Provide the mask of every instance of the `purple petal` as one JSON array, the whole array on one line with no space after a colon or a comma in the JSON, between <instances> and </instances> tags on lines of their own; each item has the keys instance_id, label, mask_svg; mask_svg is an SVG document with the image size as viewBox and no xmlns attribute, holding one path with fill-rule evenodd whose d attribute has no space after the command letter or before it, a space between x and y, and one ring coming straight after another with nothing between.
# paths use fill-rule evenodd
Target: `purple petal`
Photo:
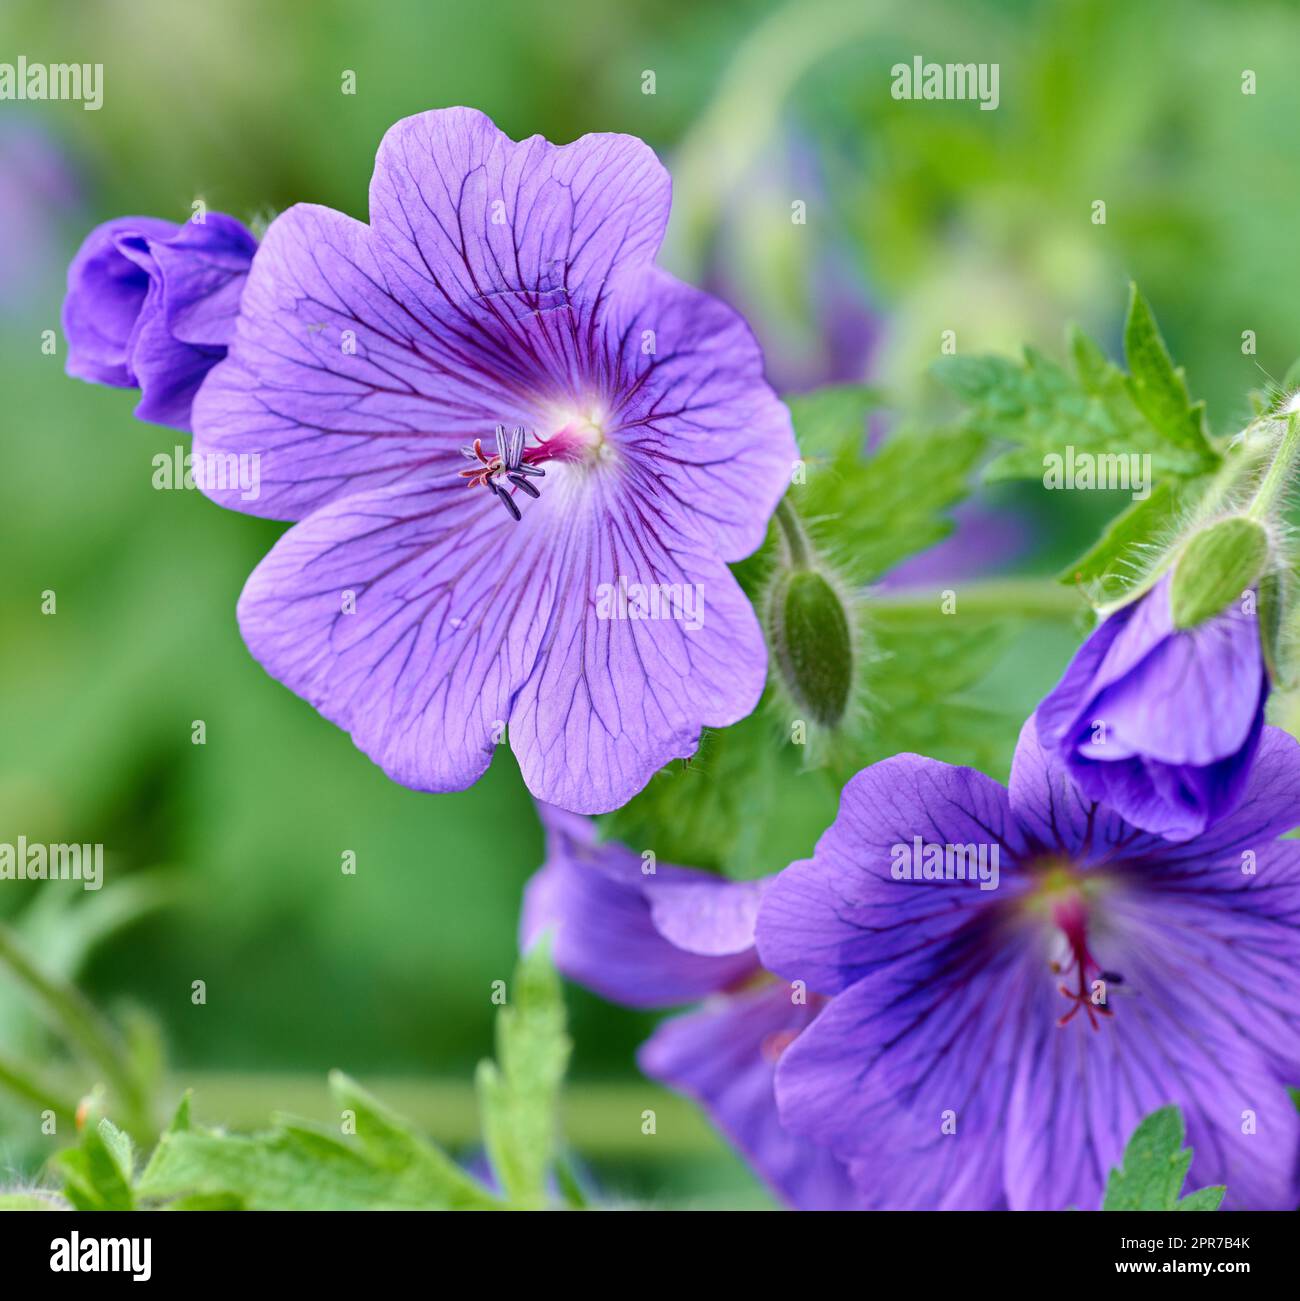
<instances>
[{"instance_id":1,"label":"purple petal","mask_svg":"<svg viewBox=\"0 0 1300 1301\"><path fill-rule=\"evenodd\" d=\"M1013 761L1009 789L1011 807L1022 830L1040 851L1062 850L1083 861L1136 855L1165 846L1163 840L1129 825L1119 815L1084 796L1057 755L1043 746L1041 739L1041 718L1035 713L1022 726Z\"/></svg>"},{"instance_id":2,"label":"purple petal","mask_svg":"<svg viewBox=\"0 0 1300 1301\"><path fill-rule=\"evenodd\" d=\"M923 846L976 845L997 846L1001 871L1011 868L1025 848L1011 815L1006 790L982 773L905 753L862 770L845 788L836 821L819 841L814 859L791 864L769 887L760 909L756 938L764 966L821 993L837 993L880 965L959 929L997 894L972 881L897 880L890 874L895 852L920 838ZM1000 891L1016 889L1014 879L1001 881Z\"/></svg>"},{"instance_id":3,"label":"purple petal","mask_svg":"<svg viewBox=\"0 0 1300 1301\"><path fill-rule=\"evenodd\" d=\"M462 790L485 771L510 713L511 700L530 673L555 599L552 583L528 580L537 531L528 521L502 535L500 506L484 492L470 493L449 481L440 488L418 483L362 494L333 503L287 531L250 577L239 602L238 615L245 642L266 670L351 734L355 743L394 779L416 790Z\"/></svg>"},{"instance_id":4,"label":"purple petal","mask_svg":"<svg viewBox=\"0 0 1300 1301\"><path fill-rule=\"evenodd\" d=\"M203 223L185 222L171 239L154 242L150 248L162 275L164 290L164 310L169 330L178 342L207 347L226 347L232 339L244 284L258 243L242 224L223 213L211 212Z\"/></svg>"},{"instance_id":5,"label":"purple petal","mask_svg":"<svg viewBox=\"0 0 1300 1301\"><path fill-rule=\"evenodd\" d=\"M1226 868L1163 872L1106 901L1099 961L1121 968L1123 981L1107 990L1111 1014L1094 1033L1082 1024L1055 1026L1059 1002L1045 980L1022 1010L1024 1029L1015 1093L1008 1113L1007 1188L1012 1209L1097 1208L1111 1167L1119 1164L1127 1137L1145 1115L1167 1103L1181 1106L1194 1155L1189 1187L1226 1183L1229 1206L1291 1210L1300 1196L1297 1161L1300 1119L1282 1084L1300 1064L1297 964L1300 960L1300 845L1282 843L1261 855L1260 874L1252 879Z\"/></svg>"},{"instance_id":6,"label":"purple petal","mask_svg":"<svg viewBox=\"0 0 1300 1301\"><path fill-rule=\"evenodd\" d=\"M177 231L177 224L149 217L130 217L111 220L97 227L86 237L69 267L62 325L68 348L67 373L78 378L119 387L131 387L136 383L127 349L150 287L149 272L123 252L123 244L137 243L142 250L149 239L165 240Z\"/></svg>"},{"instance_id":7,"label":"purple petal","mask_svg":"<svg viewBox=\"0 0 1300 1301\"><path fill-rule=\"evenodd\" d=\"M695 753L702 726L724 727L748 715L760 700L766 676L766 651L753 609L725 565L687 535L674 537L670 522L650 519L648 504L576 499L566 505L562 483L549 483L530 515L542 516L536 507L570 511L559 548L549 539L536 551L530 583L545 582L555 590L554 606L533 669L511 705L509 739L532 794L577 812L598 813L622 806L666 763ZM675 610L671 599L661 602L659 618L618 617L621 581L683 596Z\"/></svg>"},{"instance_id":8,"label":"purple petal","mask_svg":"<svg viewBox=\"0 0 1300 1301\"><path fill-rule=\"evenodd\" d=\"M1176 861L1196 858L1220 862L1239 856L1244 851L1261 849L1278 836L1300 826L1300 741L1281 728L1270 726L1263 728L1261 739L1243 791L1232 812L1185 846L1167 846L1162 852L1163 857Z\"/></svg>"},{"instance_id":9,"label":"purple petal","mask_svg":"<svg viewBox=\"0 0 1300 1301\"><path fill-rule=\"evenodd\" d=\"M752 919L757 885L731 882L688 869L656 863L652 875L641 856L617 844L596 842L594 827L586 819L546 805L538 805L547 834L547 862L527 885L520 930L521 949L529 947L543 931L552 931L552 955L559 971L608 999L635 1007L669 1007L689 1002L751 978L759 970L752 946ZM705 920L698 921L693 937L700 947L690 951L677 945L656 925L666 895L669 915L687 901L703 905L704 918L714 917L719 923L713 935L704 934ZM751 919L749 934L737 933L735 919L747 912Z\"/></svg>"},{"instance_id":10,"label":"purple petal","mask_svg":"<svg viewBox=\"0 0 1300 1301\"><path fill-rule=\"evenodd\" d=\"M607 415L618 447L626 454L633 489L648 500L671 503L726 560L736 561L762 545L769 517L790 483L797 452L788 411L764 381L763 358L748 325L724 303L680 282L658 268L651 266L624 280L607 318L606 364L612 367L616 398Z\"/></svg>"},{"instance_id":11,"label":"purple petal","mask_svg":"<svg viewBox=\"0 0 1300 1301\"><path fill-rule=\"evenodd\" d=\"M1191 838L1230 812L1243 789L1261 731L1268 684L1264 670L1257 619L1233 607L1193 630L1174 630L1171 611L1171 581L1167 575L1149 592L1105 621L1083 646L1058 685L1038 708L1038 726L1044 745L1059 753L1086 799L1108 805L1134 825L1173 839Z\"/></svg>"},{"instance_id":12,"label":"purple petal","mask_svg":"<svg viewBox=\"0 0 1300 1301\"><path fill-rule=\"evenodd\" d=\"M1002 1168L1006 1109L1010 1100L1017 1045L1016 1010L1037 973L1023 946L998 946L990 933L972 931L957 936L918 958L894 963L867 976L835 999L785 1053L777 1069L776 1088L782 1123L852 1161L858 1185L868 1208L919 1209L996 1209L1004 1203Z\"/></svg>"},{"instance_id":13,"label":"purple petal","mask_svg":"<svg viewBox=\"0 0 1300 1301\"><path fill-rule=\"evenodd\" d=\"M477 109L453 108L411 116L390 127L379 148L370 193L371 214L381 258L395 291L434 334L456 322L470 345L481 328L495 345L502 333L532 347L549 345L558 358L571 354L569 339L585 330L618 276L652 261L662 240L670 206L670 179L650 148L633 136L590 134L566 146L554 146L538 135L515 143ZM515 334L516 322L541 317L548 327L539 334Z\"/></svg>"},{"instance_id":14,"label":"purple petal","mask_svg":"<svg viewBox=\"0 0 1300 1301\"><path fill-rule=\"evenodd\" d=\"M69 270L68 295L64 305L64 329L69 345L68 373L93 381L142 389L136 417L188 431L193 400L208 372L223 358L256 242L243 225L221 213L210 213L204 223L174 223L145 218L120 219L100 227L87 238Z\"/></svg>"},{"instance_id":15,"label":"purple petal","mask_svg":"<svg viewBox=\"0 0 1300 1301\"><path fill-rule=\"evenodd\" d=\"M642 1047L637 1058L644 1073L699 1102L719 1128L787 1205L801 1210L854 1209L859 1201L845 1166L827 1150L792 1133L781 1124L774 1094L774 1071L782 1050L817 1016L816 1007L792 1004L786 985L768 987L710 1001L703 1009L666 1021Z\"/></svg>"},{"instance_id":16,"label":"purple petal","mask_svg":"<svg viewBox=\"0 0 1300 1301\"><path fill-rule=\"evenodd\" d=\"M243 293L242 308L229 358L211 373L194 406L195 453L258 456L262 494L247 502L234 490L204 489L226 507L274 518L299 519L342 496L415 480L459 483L460 445L489 433L498 422L532 424L521 399L444 351L391 295L367 226L325 208L301 204L280 215L268 230Z\"/></svg>"}]
</instances>

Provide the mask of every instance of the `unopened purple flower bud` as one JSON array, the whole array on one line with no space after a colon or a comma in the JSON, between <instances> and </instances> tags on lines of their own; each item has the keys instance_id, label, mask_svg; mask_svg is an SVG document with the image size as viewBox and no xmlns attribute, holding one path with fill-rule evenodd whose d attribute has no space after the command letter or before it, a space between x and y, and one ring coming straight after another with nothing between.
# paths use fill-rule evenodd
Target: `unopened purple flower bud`
<instances>
[{"instance_id":1,"label":"unopened purple flower bud","mask_svg":"<svg viewBox=\"0 0 1300 1301\"><path fill-rule=\"evenodd\" d=\"M209 211L203 222L176 223L149 217L120 218L105 223L89 233L70 266L62 319L69 350L67 372L75 377L116 387L139 387L142 399L136 409L138 418L189 431L191 404L207 372L224 358L233 333L243 288L258 242L235 218Z\"/></svg>"}]
</instances>

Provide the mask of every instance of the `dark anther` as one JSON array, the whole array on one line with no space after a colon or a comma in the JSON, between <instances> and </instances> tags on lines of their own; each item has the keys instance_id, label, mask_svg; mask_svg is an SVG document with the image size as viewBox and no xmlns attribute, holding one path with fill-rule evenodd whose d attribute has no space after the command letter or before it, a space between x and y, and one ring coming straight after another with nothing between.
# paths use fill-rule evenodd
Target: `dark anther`
<instances>
[{"instance_id":1,"label":"dark anther","mask_svg":"<svg viewBox=\"0 0 1300 1301\"><path fill-rule=\"evenodd\" d=\"M486 485L497 495L516 522L521 519L521 513L511 494L494 480L489 478Z\"/></svg>"}]
</instances>

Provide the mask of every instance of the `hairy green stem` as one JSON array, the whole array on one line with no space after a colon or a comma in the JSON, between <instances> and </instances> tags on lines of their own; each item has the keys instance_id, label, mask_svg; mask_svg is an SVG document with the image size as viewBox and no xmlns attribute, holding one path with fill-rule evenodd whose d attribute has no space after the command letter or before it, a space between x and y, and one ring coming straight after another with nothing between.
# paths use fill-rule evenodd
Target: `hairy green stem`
<instances>
[{"instance_id":1,"label":"hairy green stem","mask_svg":"<svg viewBox=\"0 0 1300 1301\"><path fill-rule=\"evenodd\" d=\"M785 542L791 567L797 569L805 569L809 567L810 557L810 548L807 537L797 512L786 496L776 506L775 517Z\"/></svg>"},{"instance_id":2,"label":"hairy green stem","mask_svg":"<svg viewBox=\"0 0 1300 1301\"><path fill-rule=\"evenodd\" d=\"M1275 450L1272 461L1248 509L1248 513L1252 518L1259 519L1267 516L1292 482L1297 460L1300 455L1300 420L1295 413L1288 416L1286 429Z\"/></svg>"}]
</instances>

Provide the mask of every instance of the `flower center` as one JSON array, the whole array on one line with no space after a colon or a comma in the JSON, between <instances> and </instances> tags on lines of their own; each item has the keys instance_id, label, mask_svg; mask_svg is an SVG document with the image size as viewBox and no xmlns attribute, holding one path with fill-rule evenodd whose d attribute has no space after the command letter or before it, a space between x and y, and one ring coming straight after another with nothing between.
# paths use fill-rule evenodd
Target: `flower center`
<instances>
[{"instance_id":1,"label":"flower center","mask_svg":"<svg viewBox=\"0 0 1300 1301\"><path fill-rule=\"evenodd\" d=\"M522 517L515 495L520 492L532 498L540 497L539 487L533 480L546 477L542 463L557 462L578 465L594 463L609 456L612 449L606 438L601 413L593 409L582 412L566 411L559 414L558 426L549 437L542 438L517 425L508 434L504 425L496 425L494 453L484 449L482 438L462 448L462 455L476 464L460 473L470 487L483 486L493 492L516 522Z\"/></svg>"},{"instance_id":2,"label":"flower center","mask_svg":"<svg viewBox=\"0 0 1300 1301\"><path fill-rule=\"evenodd\" d=\"M1052 959L1049 965L1053 976L1067 977L1057 988L1071 1006L1058 1018L1057 1025L1063 1028L1083 1010L1093 1030L1100 1029L1100 1018L1114 1015L1107 1003L1108 985L1122 983L1122 976L1102 969L1089 947L1089 930L1100 882L1077 873L1070 864L1050 863L1043 868L1036 890L1029 897L1031 907L1045 916L1064 942L1064 957Z\"/></svg>"}]
</instances>

